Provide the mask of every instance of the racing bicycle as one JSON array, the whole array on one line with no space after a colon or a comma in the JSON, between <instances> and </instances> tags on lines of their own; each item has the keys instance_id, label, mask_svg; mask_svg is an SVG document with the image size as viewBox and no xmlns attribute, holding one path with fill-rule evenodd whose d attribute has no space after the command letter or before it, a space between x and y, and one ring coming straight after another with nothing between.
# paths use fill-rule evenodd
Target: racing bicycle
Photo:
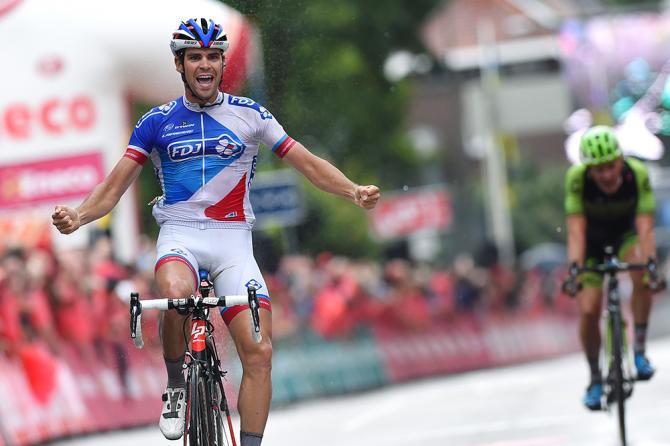
<instances>
[{"instance_id":1,"label":"racing bicycle","mask_svg":"<svg viewBox=\"0 0 670 446\"><path fill-rule=\"evenodd\" d=\"M605 275L607 284L605 292L607 300L606 307L606 337L602 354L604 360L603 383L604 389L601 407L609 412L614 402L617 406L617 410L619 434L622 446L627 444L625 412L625 400L632 395L636 378L632 364L632 353L628 346L628 339L625 322L621 308L618 274L620 272L636 270L647 270L650 275L648 286L655 291L660 291L664 286L664 281L658 279L655 263L635 263L621 262L615 254L612 246L606 246L604 250L605 254L604 263L593 266L585 266L577 269L574 274L585 272L594 272ZM576 285L581 289L581 284Z\"/></svg>"},{"instance_id":2,"label":"racing bicycle","mask_svg":"<svg viewBox=\"0 0 670 446\"><path fill-rule=\"evenodd\" d=\"M184 446L237 446L233 428L230 412L223 385L223 380L227 372L222 370L213 335L214 328L209 319L209 309L237 305L249 305L252 334L256 342L261 342L259 310L260 307L255 287L248 286L246 295L234 295L214 297L208 296L213 288L207 272L201 270L199 274L200 282L200 296L191 296L187 298L140 300L138 293L132 293L130 303L130 335L138 349L144 346L141 329L141 319L142 311L148 309L166 310L173 309L189 317L185 318L184 324L191 323L190 340L185 337L186 349L184 368L187 372L186 385L186 422L184 436Z\"/></svg>"}]
</instances>

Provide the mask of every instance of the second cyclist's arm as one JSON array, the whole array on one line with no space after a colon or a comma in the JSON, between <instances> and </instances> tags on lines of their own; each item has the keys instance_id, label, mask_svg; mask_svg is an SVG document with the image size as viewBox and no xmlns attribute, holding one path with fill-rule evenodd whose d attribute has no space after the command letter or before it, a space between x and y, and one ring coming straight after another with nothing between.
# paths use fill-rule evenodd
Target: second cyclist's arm
<instances>
[{"instance_id":1,"label":"second cyclist's arm","mask_svg":"<svg viewBox=\"0 0 670 446\"><path fill-rule=\"evenodd\" d=\"M566 220L567 228L567 253L569 263L575 263L578 265L583 265L585 253L586 237L586 219L584 215L580 214L575 214L571 215L568 215Z\"/></svg>"},{"instance_id":2,"label":"second cyclist's arm","mask_svg":"<svg viewBox=\"0 0 670 446\"><path fill-rule=\"evenodd\" d=\"M567 236L567 252L569 264L575 263L578 265L583 265L585 255L586 237L586 229L587 223L584 211L583 185L586 172L585 166L578 164L570 167L566 173L565 182L565 192L564 209L566 214Z\"/></svg>"},{"instance_id":3,"label":"second cyclist's arm","mask_svg":"<svg viewBox=\"0 0 670 446\"><path fill-rule=\"evenodd\" d=\"M142 165L130 159L123 157L116 165L107 177L103 181L95 187L76 210L79 216L80 224L83 225L94 221L110 212L118 202L121 197L141 172Z\"/></svg>"},{"instance_id":4,"label":"second cyclist's arm","mask_svg":"<svg viewBox=\"0 0 670 446\"><path fill-rule=\"evenodd\" d=\"M653 214L637 214L635 222L636 228L642 253L644 259L652 258L656 259L656 244L654 231L655 221Z\"/></svg>"},{"instance_id":5,"label":"second cyclist's arm","mask_svg":"<svg viewBox=\"0 0 670 446\"><path fill-rule=\"evenodd\" d=\"M312 183L321 190L346 198L355 203L355 198L356 184L350 180L336 167L327 161L315 155L308 150L300 143L296 142L289 152L285 155L283 159L300 172Z\"/></svg>"},{"instance_id":6,"label":"second cyclist's arm","mask_svg":"<svg viewBox=\"0 0 670 446\"><path fill-rule=\"evenodd\" d=\"M655 221L654 216L656 206L656 202L650 181L648 169L642 162L636 159L628 159L627 162L635 174L638 191L638 200L636 212L635 225L637 231L642 254L644 259L648 259L649 257L656 258L656 244L654 232Z\"/></svg>"}]
</instances>

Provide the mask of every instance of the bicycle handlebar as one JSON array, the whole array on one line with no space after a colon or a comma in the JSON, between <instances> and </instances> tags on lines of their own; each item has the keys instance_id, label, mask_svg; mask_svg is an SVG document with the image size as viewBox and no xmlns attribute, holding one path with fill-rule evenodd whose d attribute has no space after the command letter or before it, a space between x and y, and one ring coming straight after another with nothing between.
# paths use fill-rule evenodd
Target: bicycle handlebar
<instances>
[{"instance_id":1,"label":"bicycle handlebar","mask_svg":"<svg viewBox=\"0 0 670 446\"><path fill-rule=\"evenodd\" d=\"M664 279L658 276L658 269L655 262L651 257L648 263L638 263L620 262L617 257L610 253L605 259L603 263L592 266L585 266L579 267L575 264L571 265L568 278L563 283L561 287L562 291L573 298L582 288L581 282L577 282L577 276L582 273L587 272L593 272L613 276L620 272L635 270L646 270L649 274L648 282L644 285L656 292L660 292L666 288L666 284Z\"/></svg>"},{"instance_id":2,"label":"bicycle handlebar","mask_svg":"<svg viewBox=\"0 0 670 446\"><path fill-rule=\"evenodd\" d=\"M641 270L649 268L647 264L639 263L633 263L614 261L606 261L605 263L592 266L588 266L578 267L577 271L580 273L585 272L607 273L614 274L614 273L632 270Z\"/></svg>"},{"instance_id":3,"label":"bicycle handlebar","mask_svg":"<svg viewBox=\"0 0 670 446\"><path fill-rule=\"evenodd\" d=\"M248 287L247 295L233 295L214 297L205 297L191 296L187 298L169 298L145 300L141 301L139 298L139 293L135 292L131 293L130 305L130 334L137 348L142 348L144 344L142 336L141 325L141 315L143 309L149 309L166 310L173 309L190 311L194 309L198 309L230 306L237 305L249 305L251 312L252 335L256 343L260 343L262 339L260 328L260 319L259 314L260 304L254 287Z\"/></svg>"}]
</instances>

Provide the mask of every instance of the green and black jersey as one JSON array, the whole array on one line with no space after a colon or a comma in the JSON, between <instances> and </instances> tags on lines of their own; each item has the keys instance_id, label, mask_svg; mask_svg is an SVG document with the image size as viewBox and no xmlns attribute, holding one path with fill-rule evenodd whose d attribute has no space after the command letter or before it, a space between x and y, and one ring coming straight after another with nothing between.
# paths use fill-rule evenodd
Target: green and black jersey
<instances>
[{"instance_id":1,"label":"green and black jersey","mask_svg":"<svg viewBox=\"0 0 670 446\"><path fill-rule=\"evenodd\" d=\"M615 194L609 195L602 192L595 183L587 174L587 166L580 164L573 165L566 173L565 192L565 211L567 215L581 214L585 216L587 221L586 238L586 257L601 257L604 245L613 245L617 251L626 237L631 234L635 234L635 217L640 214L653 213L655 209L655 200L650 184L648 170L640 160L633 158L625 158L622 173L622 185Z\"/></svg>"}]
</instances>

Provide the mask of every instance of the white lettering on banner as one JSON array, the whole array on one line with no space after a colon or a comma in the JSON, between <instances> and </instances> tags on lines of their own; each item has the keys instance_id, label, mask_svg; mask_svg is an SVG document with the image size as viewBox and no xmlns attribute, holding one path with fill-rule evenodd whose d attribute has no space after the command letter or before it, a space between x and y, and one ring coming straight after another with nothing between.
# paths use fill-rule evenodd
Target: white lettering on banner
<instances>
[{"instance_id":1,"label":"white lettering on banner","mask_svg":"<svg viewBox=\"0 0 670 446\"><path fill-rule=\"evenodd\" d=\"M64 198L71 198L86 195L98 183L102 180L104 173L102 166L102 156L98 153L85 154L14 165L0 165L0 208L7 208L30 205L39 202L49 202L54 203Z\"/></svg>"},{"instance_id":2,"label":"white lettering on banner","mask_svg":"<svg viewBox=\"0 0 670 446\"><path fill-rule=\"evenodd\" d=\"M38 132L44 132L50 135L58 135L70 131L86 131L94 126L97 116L95 102L88 96L81 95L70 99L50 98L35 107L25 103L15 103L0 107L0 139L6 138L20 140L30 139Z\"/></svg>"},{"instance_id":3,"label":"white lettering on banner","mask_svg":"<svg viewBox=\"0 0 670 446\"><path fill-rule=\"evenodd\" d=\"M28 171L21 172L19 180L19 190L23 198L30 199L35 197L75 192L88 191L94 187L98 181L98 171L92 166L83 165L57 170L51 172L26 170Z\"/></svg>"}]
</instances>

